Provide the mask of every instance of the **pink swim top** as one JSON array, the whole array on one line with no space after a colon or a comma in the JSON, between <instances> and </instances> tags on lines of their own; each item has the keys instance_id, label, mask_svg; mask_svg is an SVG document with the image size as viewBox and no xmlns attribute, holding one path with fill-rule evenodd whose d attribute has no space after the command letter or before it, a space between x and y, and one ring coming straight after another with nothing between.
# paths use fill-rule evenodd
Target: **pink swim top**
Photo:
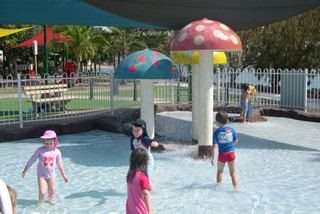
<instances>
[{"instance_id":1,"label":"pink swim top","mask_svg":"<svg viewBox=\"0 0 320 214\"><path fill-rule=\"evenodd\" d=\"M57 149L47 149L47 148L43 146L44 147L39 147L34 153L27 163L26 165L26 169L30 168L33 163L38 159L39 159L39 161L37 169L37 173L38 177L42 177L45 179L50 179L54 177L55 177L55 168L56 164L62 163L61 152Z\"/></svg>"},{"instance_id":2,"label":"pink swim top","mask_svg":"<svg viewBox=\"0 0 320 214\"><path fill-rule=\"evenodd\" d=\"M143 172L139 171L137 171L132 180L127 183L127 190L128 194L126 206L126 214L147 214L149 213L147 208L145 202L143 194L143 190L150 190L151 188L150 184L149 179Z\"/></svg>"}]
</instances>

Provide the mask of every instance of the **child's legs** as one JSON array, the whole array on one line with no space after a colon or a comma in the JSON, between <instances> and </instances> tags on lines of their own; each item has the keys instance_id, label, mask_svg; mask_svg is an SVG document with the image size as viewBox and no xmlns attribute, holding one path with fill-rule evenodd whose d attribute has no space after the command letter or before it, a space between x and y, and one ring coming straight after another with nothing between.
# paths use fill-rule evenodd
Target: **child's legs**
<instances>
[{"instance_id":1,"label":"child's legs","mask_svg":"<svg viewBox=\"0 0 320 214\"><path fill-rule=\"evenodd\" d=\"M248 108L248 103L246 102L241 102L240 105L240 116L243 120L244 122L246 119Z\"/></svg>"},{"instance_id":2,"label":"child's legs","mask_svg":"<svg viewBox=\"0 0 320 214\"><path fill-rule=\"evenodd\" d=\"M38 177L38 182L39 196L39 200L40 202L43 201L45 196L47 183L45 179L41 177Z\"/></svg>"},{"instance_id":3,"label":"child's legs","mask_svg":"<svg viewBox=\"0 0 320 214\"><path fill-rule=\"evenodd\" d=\"M248 104L247 116L249 120L253 117L253 107L250 101Z\"/></svg>"},{"instance_id":4,"label":"child's legs","mask_svg":"<svg viewBox=\"0 0 320 214\"><path fill-rule=\"evenodd\" d=\"M236 188L238 188L238 181L236 173L236 160L233 160L235 161L228 162L228 166L230 175L232 179L233 186Z\"/></svg>"},{"instance_id":5,"label":"child's legs","mask_svg":"<svg viewBox=\"0 0 320 214\"><path fill-rule=\"evenodd\" d=\"M218 161L217 173L217 177L216 180L217 178L217 183L220 183L222 180L223 176L223 172L225 164L226 163L222 162Z\"/></svg>"},{"instance_id":6,"label":"child's legs","mask_svg":"<svg viewBox=\"0 0 320 214\"><path fill-rule=\"evenodd\" d=\"M146 168L146 173L148 177L151 177L153 173L154 164L154 160L148 160L148 162Z\"/></svg>"},{"instance_id":7,"label":"child's legs","mask_svg":"<svg viewBox=\"0 0 320 214\"><path fill-rule=\"evenodd\" d=\"M55 177L52 178L47 180L48 187L49 199L49 200L53 199L53 197L55 193L56 188L56 184Z\"/></svg>"},{"instance_id":8,"label":"child's legs","mask_svg":"<svg viewBox=\"0 0 320 214\"><path fill-rule=\"evenodd\" d=\"M242 116L243 122L245 122L247 117L247 110L244 110Z\"/></svg>"}]
</instances>

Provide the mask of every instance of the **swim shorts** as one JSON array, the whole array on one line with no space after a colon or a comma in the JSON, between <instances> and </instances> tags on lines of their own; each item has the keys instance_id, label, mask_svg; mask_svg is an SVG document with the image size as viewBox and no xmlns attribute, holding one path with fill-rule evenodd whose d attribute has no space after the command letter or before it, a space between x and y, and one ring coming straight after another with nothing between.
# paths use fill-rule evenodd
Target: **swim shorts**
<instances>
[{"instance_id":1,"label":"swim shorts","mask_svg":"<svg viewBox=\"0 0 320 214\"><path fill-rule=\"evenodd\" d=\"M240 104L240 108L241 110L246 112L247 110L248 112L248 102L241 102Z\"/></svg>"},{"instance_id":2,"label":"swim shorts","mask_svg":"<svg viewBox=\"0 0 320 214\"><path fill-rule=\"evenodd\" d=\"M232 151L228 152L219 153L219 157L218 160L223 163L227 162L231 162L235 160L236 157L234 152Z\"/></svg>"}]
</instances>

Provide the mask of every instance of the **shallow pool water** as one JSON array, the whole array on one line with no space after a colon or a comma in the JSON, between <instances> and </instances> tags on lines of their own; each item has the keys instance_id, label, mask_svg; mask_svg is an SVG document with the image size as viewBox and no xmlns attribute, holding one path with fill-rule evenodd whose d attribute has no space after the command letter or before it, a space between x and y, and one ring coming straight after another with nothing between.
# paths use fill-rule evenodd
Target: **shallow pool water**
<instances>
[{"instance_id":1,"label":"shallow pool water","mask_svg":"<svg viewBox=\"0 0 320 214\"><path fill-rule=\"evenodd\" d=\"M320 128L320 124L305 122L282 118L268 118L269 122L252 124L231 124L239 133L240 141L236 151L240 189L239 193L233 191L230 179L226 169L223 185L215 186L215 175L216 167L211 166L209 161L197 160L193 158L197 151L197 146L176 144L167 144L168 151L160 154L155 154L155 170L152 182L154 189L151 195L155 213L165 214L186 213L198 214L207 213L298 213L320 213L320 139L316 137ZM60 146L66 171L70 179L69 183L65 184L57 170L57 204L53 206L46 204L40 208L36 207L37 199L36 164L29 170L27 177L21 179L21 173L26 161L40 144L39 139L30 139L0 144L0 177L15 188L18 192L18 213L80 213L125 213L126 189L125 177L128 168L129 146L129 138L124 135L100 131L92 131L79 134L60 136ZM190 113L165 113L157 116L157 123L165 123L167 119L176 118L177 133L187 135L190 130ZM165 134L165 128L158 131Z\"/></svg>"}]
</instances>

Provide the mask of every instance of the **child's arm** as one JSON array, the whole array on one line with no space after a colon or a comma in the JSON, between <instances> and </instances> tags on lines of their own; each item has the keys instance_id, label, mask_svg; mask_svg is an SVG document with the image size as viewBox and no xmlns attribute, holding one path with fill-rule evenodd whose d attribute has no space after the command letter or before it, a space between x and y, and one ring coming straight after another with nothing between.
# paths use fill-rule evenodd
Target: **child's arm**
<instances>
[{"instance_id":1,"label":"child's arm","mask_svg":"<svg viewBox=\"0 0 320 214\"><path fill-rule=\"evenodd\" d=\"M65 175L64 168L61 155L61 153L58 149L58 153L56 157L56 162L58 166L59 170L61 174L64 179L64 180L67 184L68 180L68 177Z\"/></svg>"},{"instance_id":2,"label":"child's arm","mask_svg":"<svg viewBox=\"0 0 320 214\"><path fill-rule=\"evenodd\" d=\"M22 177L25 177L27 171L32 165L39 157L40 154L39 149L37 149L28 161L22 173Z\"/></svg>"},{"instance_id":3,"label":"child's arm","mask_svg":"<svg viewBox=\"0 0 320 214\"><path fill-rule=\"evenodd\" d=\"M234 139L236 140L233 140L233 144L237 144L238 143L238 139Z\"/></svg>"},{"instance_id":4,"label":"child's arm","mask_svg":"<svg viewBox=\"0 0 320 214\"><path fill-rule=\"evenodd\" d=\"M145 203L147 208L149 212L149 214L153 214L153 210L152 208L150 196L149 191L150 190L144 189L143 192Z\"/></svg>"},{"instance_id":5,"label":"child's arm","mask_svg":"<svg viewBox=\"0 0 320 214\"><path fill-rule=\"evenodd\" d=\"M63 165L62 161L57 164L60 172L65 182L68 183L68 178L65 174Z\"/></svg>"},{"instance_id":6,"label":"child's arm","mask_svg":"<svg viewBox=\"0 0 320 214\"><path fill-rule=\"evenodd\" d=\"M233 144L237 144L238 142L238 136L234 129L232 129L233 139Z\"/></svg>"},{"instance_id":7,"label":"child's arm","mask_svg":"<svg viewBox=\"0 0 320 214\"><path fill-rule=\"evenodd\" d=\"M215 165L216 159L215 161L216 157L215 155L218 147L218 144L214 144L212 147L212 152L211 150L212 157L211 164L214 165Z\"/></svg>"},{"instance_id":8,"label":"child's arm","mask_svg":"<svg viewBox=\"0 0 320 214\"><path fill-rule=\"evenodd\" d=\"M151 143L151 147L158 147L159 145L160 144L156 141L154 139Z\"/></svg>"},{"instance_id":9,"label":"child's arm","mask_svg":"<svg viewBox=\"0 0 320 214\"><path fill-rule=\"evenodd\" d=\"M148 147L150 146L151 147L158 147L159 145L159 143L153 139L152 139L147 136L143 138L142 141L143 144Z\"/></svg>"}]
</instances>

